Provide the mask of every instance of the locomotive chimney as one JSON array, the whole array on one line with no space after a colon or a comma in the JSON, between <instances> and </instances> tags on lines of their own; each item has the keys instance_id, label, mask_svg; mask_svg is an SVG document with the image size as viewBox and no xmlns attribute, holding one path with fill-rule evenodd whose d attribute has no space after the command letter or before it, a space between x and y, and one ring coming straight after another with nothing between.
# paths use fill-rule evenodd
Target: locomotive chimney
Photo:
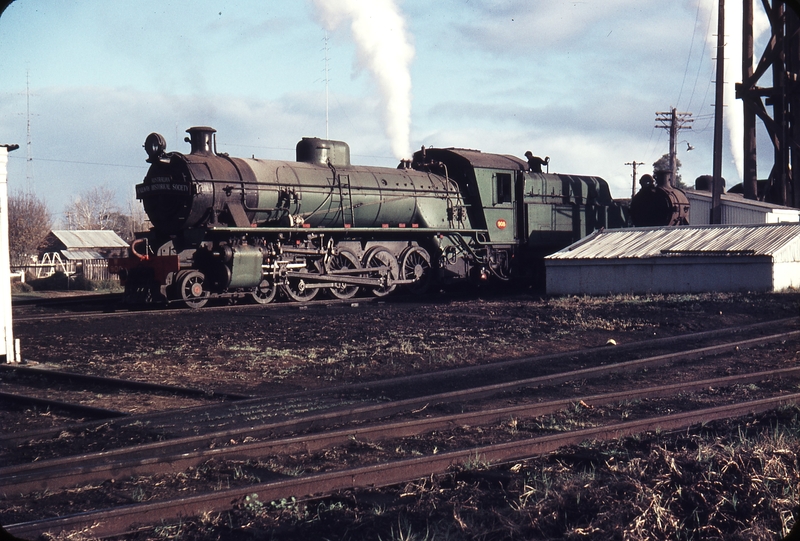
<instances>
[{"instance_id":1,"label":"locomotive chimney","mask_svg":"<svg viewBox=\"0 0 800 541\"><path fill-rule=\"evenodd\" d=\"M669 172L665 171L654 171L654 174L656 185L660 187L666 187L669 183Z\"/></svg>"},{"instance_id":2,"label":"locomotive chimney","mask_svg":"<svg viewBox=\"0 0 800 541\"><path fill-rule=\"evenodd\" d=\"M190 136L184 139L191 144L191 154L211 154L213 150L212 146L213 142L214 134L216 130L210 127L200 126L198 127L192 127L186 130L189 135Z\"/></svg>"}]
</instances>

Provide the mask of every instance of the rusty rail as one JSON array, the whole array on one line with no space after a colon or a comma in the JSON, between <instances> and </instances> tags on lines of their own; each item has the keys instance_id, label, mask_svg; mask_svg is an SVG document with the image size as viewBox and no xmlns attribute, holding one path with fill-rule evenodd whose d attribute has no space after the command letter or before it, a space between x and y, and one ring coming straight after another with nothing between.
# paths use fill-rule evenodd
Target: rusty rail
<instances>
[{"instance_id":1,"label":"rusty rail","mask_svg":"<svg viewBox=\"0 0 800 541\"><path fill-rule=\"evenodd\" d=\"M41 378L47 380L54 380L61 384L67 383L97 386L106 386L118 389L151 392L161 392L190 397L226 400L240 400L253 398L252 396L233 393L226 393L172 385L153 383L127 379L88 375L26 366L19 366L12 364L0 364L0 373L9 373L27 377Z\"/></svg>"},{"instance_id":2,"label":"rusty rail","mask_svg":"<svg viewBox=\"0 0 800 541\"><path fill-rule=\"evenodd\" d=\"M626 350L666 346L694 340L701 340L761 329L768 329L776 326L798 321L798 317L766 322L736 328L702 332L676 337L669 337L620 345L612 349L598 348L564 352L511 360L491 364L453 369L433 374L421 374L319 390L303 391L274 397L240 400L228 405L200 406L183 410L179 413L151 413L128 418L154 423L169 416L177 420L173 425L179 428L192 421L191 416L213 417L223 411L232 418L239 416L251 419L258 414L257 409L278 399L294 399L355 393L369 389L374 392L387 388L412 389L420 384L429 383L436 378L450 382L461 380L467 386L488 372L495 373L533 364L552 363L557 360L596 354L600 351L619 353ZM653 366L678 360L687 360L701 356L724 353L739 348L750 347L796 336L800 330L694 350L685 351L636 361L616 363L597 368L599 376L603 372L612 373L616 370L637 369L637 365L629 363L640 363L638 367ZM592 369L523 379L513 378L511 382L485 387L487 395L533 385L552 384L578 378L596 377ZM9 445L18 444L31 439L42 439L60 432L62 428L51 428L0 437L0 444ZM370 419L370 412L377 406L369 405L330 412L329 416L341 416L346 420ZM292 425L291 430L301 430L326 419L324 413L321 417L308 415L306 423L302 419L262 425L271 429ZM422 398L395 402L399 409L420 407L432 398ZM464 391L455 391L448 396L440 395L435 398L441 402L451 399L466 399L458 395ZM83 423L70 427L74 429L90 428L92 423ZM213 429L206 432L206 437L211 438L216 434ZM170 427L161 425L159 429L166 434ZM254 429L249 426L241 430L246 432ZM227 429L220 434L228 434Z\"/></svg>"},{"instance_id":3,"label":"rusty rail","mask_svg":"<svg viewBox=\"0 0 800 541\"><path fill-rule=\"evenodd\" d=\"M308 453L347 442L353 438L369 441L418 435L429 432L449 429L467 424L473 426L484 425L512 418L533 418L561 410L579 402L592 406L612 404L622 401L669 396L682 392L692 392L712 387L717 388L760 381L771 378L800 376L800 367L753 373L682 383L587 396L578 396L558 400L396 422L349 428L327 432L184 453L172 452L162 447L159 455L155 449L144 459L137 450L135 458L128 453L118 454L115 462L104 462L115 453L94 453L65 459L41 461L18 467L0 469L0 485L7 494L61 489L122 476L141 476L179 472L211 459L234 460L247 460L275 454Z\"/></svg>"},{"instance_id":4,"label":"rusty rail","mask_svg":"<svg viewBox=\"0 0 800 541\"><path fill-rule=\"evenodd\" d=\"M428 405L479 399L520 388L553 385L577 379L586 379L644 368L651 368L668 364L672 361L698 357L702 351L718 354L722 351L731 351L799 335L800 330L776 335L705 348L604 366L590 368L510 382L389 402L367 404L272 422L236 427L218 431L85 455L68 457L15 466L0 468L0 481L23 471L31 472L48 464L61 464L65 466L79 466L83 461L94 465L125 460L144 460L156 455L191 453L217 442L239 437L279 437L283 435L321 427L331 422L342 423L371 420L424 407ZM0 438L0 442L8 444L18 441L18 436ZM153 416L137 416L136 420L147 419Z\"/></svg>"},{"instance_id":5,"label":"rusty rail","mask_svg":"<svg viewBox=\"0 0 800 541\"><path fill-rule=\"evenodd\" d=\"M672 430L681 429L697 424L767 411L788 404L797 404L800 400L800 393L737 404L645 419L572 432L450 452L430 456L313 475L284 481L263 483L179 499L125 506L33 522L8 525L6 531L16 536L31 539L47 532L56 533L79 530L89 535L102 538L125 534L133 527L171 521L180 518L229 509L248 495L256 493L262 502L291 497L323 496L337 490L385 486L445 472L453 466L477 459L482 462L499 463L521 460L557 449L563 446L587 441L619 438L650 430Z\"/></svg>"}]
</instances>

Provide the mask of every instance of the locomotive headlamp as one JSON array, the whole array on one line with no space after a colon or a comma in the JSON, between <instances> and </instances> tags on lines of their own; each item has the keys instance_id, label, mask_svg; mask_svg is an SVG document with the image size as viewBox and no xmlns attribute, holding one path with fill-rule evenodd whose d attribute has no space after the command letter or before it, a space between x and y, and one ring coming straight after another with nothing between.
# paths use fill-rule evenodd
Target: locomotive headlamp
<instances>
[{"instance_id":1,"label":"locomotive headlamp","mask_svg":"<svg viewBox=\"0 0 800 541\"><path fill-rule=\"evenodd\" d=\"M154 162L160 159L164 154L166 147L166 143L164 137L157 133L152 133L146 137L144 145L145 150L148 155L148 163Z\"/></svg>"}]
</instances>

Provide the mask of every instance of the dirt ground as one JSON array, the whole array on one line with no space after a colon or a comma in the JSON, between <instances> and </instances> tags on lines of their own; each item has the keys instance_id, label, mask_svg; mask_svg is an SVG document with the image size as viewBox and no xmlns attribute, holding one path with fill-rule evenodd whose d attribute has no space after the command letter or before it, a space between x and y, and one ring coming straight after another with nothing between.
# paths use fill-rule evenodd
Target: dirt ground
<instances>
[{"instance_id":1,"label":"dirt ground","mask_svg":"<svg viewBox=\"0 0 800 541\"><path fill-rule=\"evenodd\" d=\"M623 343L799 315L799 293L771 295L623 296L608 298L579 297L550 299L532 295L503 296L470 294L441 296L425 302L400 298L379 303L355 302L350 304L306 307L295 304L232 307L219 310L167 310L155 313L132 314L125 312L110 317L15 323L15 336L21 340L23 358L82 373L123 377L236 392L265 393L329 385L333 382L355 382L525 356L604 345L610 339Z\"/></svg>"},{"instance_id":2,"label":"dirt ground","mask_svg":"<svg viewBox=\"0 0 800 541\"><path fill-rule=\"evenodd\" d=\"M735 294L546 298L535 295L449 294L422 302L406 299L304 307L294 304L201 310L167 310L153 314L120 313L97 318L15 322L15 336L21 339L23 358L69 371L260 395L430 371L532 355L605 345L611 338L618 344L800 315L800 292L776 294ZM492 467L477 463L445 475L383 490L355 491L312 502L261 502L255 494L228 514L185 521L178 528L165 528L140 538L223 539L721 539L778 539L796 520L800 488L798 409L789 408L740 423L715 423L676 435L654 434L572 448L524 463Z\"/></svg>"}]
</instances>

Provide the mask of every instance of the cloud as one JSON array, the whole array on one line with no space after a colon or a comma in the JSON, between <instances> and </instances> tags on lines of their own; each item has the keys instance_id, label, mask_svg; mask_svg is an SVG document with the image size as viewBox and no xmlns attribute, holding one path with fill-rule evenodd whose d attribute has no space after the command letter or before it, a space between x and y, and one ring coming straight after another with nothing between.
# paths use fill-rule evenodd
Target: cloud
<instances>
[{"instance_id":1,"label":"cloud","mask_svg":"<svg viewBox=\"0 0 800 541\"><path fill-rule=\"evenodd\" d=\"M295 160L295 143L305 136L324 136L324 103L315 92L289 93L274 100L228 95L180 95L101 87L65 88L43 88L36 91L36 114L31 117L34 175L32 188L45 199L54 215L61 212L65 201L89 187L106 186L117 192L120 205L132 198L135 184L140 183L148 167L142 146L147 134L156 131L166 138L168 151L189 152L188 144L184 143L185 129L197 125L209 125L217 130L218 149L240 157L256 156L267 159ZM367 161L379 165L396 165L379 123L374 122L381 105L377 99L363 100L356 96L338 96L332 102L331 116L340 127L336 135L350 144L354 158L371 155ZM9 155L9 183L11 190L28 188L26 176L26 124L24 95L14 95L0 101L0 117L14 120L0 126L0 141L19 144L21 148Z\"/></svg>"}]
</instances>

